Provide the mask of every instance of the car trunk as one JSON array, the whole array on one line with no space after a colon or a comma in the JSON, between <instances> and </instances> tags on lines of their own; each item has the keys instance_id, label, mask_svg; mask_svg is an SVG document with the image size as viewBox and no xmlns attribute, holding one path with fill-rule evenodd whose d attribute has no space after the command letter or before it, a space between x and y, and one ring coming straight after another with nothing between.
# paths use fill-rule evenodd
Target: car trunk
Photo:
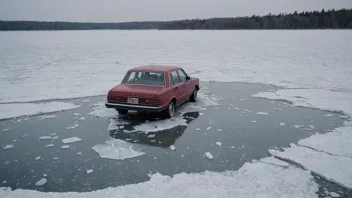
<instances>
[{"instance_id":1,"label":"car trunk","mask_svg":"<svg viewBox=\"0 0 352 198\"><path fill-rule=\"evenodd\" d=\"M124 84L122 84L115 87L110 91L109 95L120 96L129 97L148 98L155 98L157 93L162 89L164 88L162 87L154 86L134 85Z\"/></svg>"}]
</instances>

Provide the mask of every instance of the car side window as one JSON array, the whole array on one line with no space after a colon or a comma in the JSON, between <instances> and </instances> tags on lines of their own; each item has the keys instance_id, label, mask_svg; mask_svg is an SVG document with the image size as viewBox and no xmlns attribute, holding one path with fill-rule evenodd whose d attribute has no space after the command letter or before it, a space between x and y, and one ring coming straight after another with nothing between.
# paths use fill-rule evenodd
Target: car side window
<instances>
[{"instance_id":1,"label":"car side window","mask_svg":"<svg viewBox=\"0 0 352 198\"><path fill-rule=\"evenodd\" d=\"M173 71L169 74L171 74L170 82L170 86L175 85L181 82L178 75L176 71Z\"/></svg>"},{"instance_id":2,"label":"car side window","mask_svg":"<svg viewBox=\"0 0 352 198\"><path fill-rule=\"evenodd\" d=\"M187 74L181 69L177 71L179 72L178 73L182 82L187 80Z\"/></svg>"}]
</instances>

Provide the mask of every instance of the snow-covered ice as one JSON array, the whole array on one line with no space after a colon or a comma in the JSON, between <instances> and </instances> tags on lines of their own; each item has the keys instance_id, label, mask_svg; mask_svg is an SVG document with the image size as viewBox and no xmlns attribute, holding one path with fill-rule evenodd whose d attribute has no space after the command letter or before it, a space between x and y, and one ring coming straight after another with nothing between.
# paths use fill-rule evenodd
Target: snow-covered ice
<instances>
[{"instance_id":1,"label":"snow-covered ice","mask_svg":"<svg viewBox=\"0 0 352 198\"><path fill-rule=\"evenodd\" d=\"M255 114L260 115L269 115L269 113L265 112L258 112Z\"/></svg>"},{"instance_id":2,"label":"snow-covered ice","mask_svg":"<svg viewBox=\"0 0 352 198\"><path fill-rule=\"evenodd\" d=\"M47 179L46 178L41 178L37 183L36 181L35 186L39 187L45 185L47 183Z\"/></svg>"},{"instance_id":3,"label":"snow-covered ice","mask_svg":"<svg viewBox=\"0 0 352 198\"><path fill-rule=\"evenodd\" d=\"M206 152L205 155L208 159L213 159L213 155L209 152Z\"/></svg>"},{"instance_id":4,"label":"snow-covered ice","mask_svg":"<svg viewBox=\"0 0 352 198\"><path fill-rule=\"evenodd\" d=\"M2 148L6 150L9 149L10 149L14 147L14 145L8 144L9 145L5 145L5 147Z\"/></svg>"},{"instance_id":5,"label":"snow-covered ice","mask_svg":"<svg viewBox=\"0 0 352 198\"><path fill-rule=\"evenodd\" d=\"M50 136L42 136L38 138L41 140L49 140L53 138Z\"/></svg>"},{"instance_id":6,"label":"snow-covered ice","mask_svg":"<svg viewBox=\"0 0 352 198\"><path fill-rule=\"evenodd\" d=\"M216 145L221 146L222 146L222 143L220 142L216 142Z\"/></svg>"},{"instance_id":7,"label":"snow-covered ice","mask_svg":"<svg viewBox=\"0 0 352 198\"><path fill-rule=\"evenodd\" d=\"M69 138L62 139L62 141L64 144L68 144L76 142L83 140L77 137L71 137Z\"/></svg>"},{"instance_id":8,"label":"snow-covered ice","mask_svg":"<svg viewBox=\"0 0 352 198\"><path fill-rule=\"evenodd\" d=\"M174 151L176 149L174 145L172 145L171 144L170 149Z\"/></svg>"},{"instance_id":9,"label":"snow-covered ice","mask_svg":"<svg viewBox=\"0 0 352 198\"><path fill-rule=\"evenodd\" d=\"M65 145L61 146L61 148L66 149L70 147L70 145Z\"/></svg>"},{"instance_id":10,"label":"snow-covered ice","mask_svg":"<svg viewBox=\"0 0 352 198\"><path fill-rule=\"evenodd\" d=\"M13 118L22 116L26 115L29 116L41 114L45 113L56 112L72 109L78 108L81 106L65 102L50 102L48 103L28 103L4 104L0 104L0 120L3 119Z\"/></svg>"},{"instance_id":11,"label":"snow-covered ice","mask_svg":"<svg viewBox=\"0 0 352 198\"><path fill-rule=\"evenodd\" d=\"M127 125L131 123L130 121L122 120L123 119L112 118L111 120L110 118L110 123L107 129L108 130L116 130L120 129L120 126L123 125Z\"/></svg>"},{"instance_id":12,"label":"snow-covered ice","mask_svg":"<svg viewBox=\"0 0 352 198\"><path fill-rule=\"evenodd\" d=\"M172 128L178 126L187 126L186 120L184 119L180 116L176 116L171 118L163 120L158 120L146 123L142 123L138 125L134 126L134 129L138 131L149 132L154 132Z\"/></svg>"},{"instance_id":13,"label":"snow-covered ice","mask_svg":"<svg viewBox=\"0 0 352 198\"><path fill-rule=\"evenodd\" d=\"M280 158L286 159L294 162L299 164L305 168L312 171L317 174L329 180L337 183L348 188L352 188L352 169L350 168L352 163L352 158L331 155L324 152L318 152L309 148L298 146L292 143L290 148L285 148L283 152L277 150L271 149L269 151L270 154Z\"/></svg>"},{"instance_id":14,"label":"snow-covered ice","mask_svg":"<svg viewBox=\"0 0 352 198\"><path fill-rule=\"evenodd\" d=\"M94 117L109 119L110 118L116 118L118 117L118 113L115 109L107 108L106 109L105 104L104 102L100 102L98 103L93 105L93 111L89 112L88 114Z\"/></svg>"},{"instance_id":15,"label":"snow-covered ice","mask_svg":"<svg viewBox=\"0 0 352 198\"><path fill-rule=\"evenodd\" d=\"M102 158L112 159L119 160L123 160L129 158L137 157L145 154L147 154L134 148L134 144L129 143L122 140L116 139L106 140L105 144L99 144L92 147L92 149L96 151L100 156Z\"/></svg>"}]
</instances>

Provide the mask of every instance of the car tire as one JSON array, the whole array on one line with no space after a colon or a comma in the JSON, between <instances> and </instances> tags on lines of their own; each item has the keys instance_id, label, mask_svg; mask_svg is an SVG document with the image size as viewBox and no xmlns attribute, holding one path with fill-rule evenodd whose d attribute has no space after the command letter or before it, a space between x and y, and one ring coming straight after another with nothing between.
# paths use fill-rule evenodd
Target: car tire
<instances>
[{"instance_id":1,"label":"car tire","mask_svg":"<svg viewBox=\"0 0 352 198\"><path fill-rule=\"evenodd\" d=\"M173 117L175 113L175 108L176 110L175 106L175 102L173 101L171 101L168 106L166 110L164 111L164 115L168 118L169 118Z\"/></svg>"},{"instance_id":2,"label":"car tire","mask_svg":"<svg viewBox=\"0 0 352 198\"><path fill-rule=\"evenodd\" d=\"M119 114L124 115L128 113L128 110L117 110Z\"/></svg>"},{"instance_id":3,"label":"car tire","mask_svg":"<svg viewBox=\"0 0 352 198\"><path fill-rule=\"evenodd\" d=\"M195 88L191 96L190 97L190 101L192 102L196 102L197 100L197 94L198 96L197 92L198 90L199 89Z\"/></svg>"}]
</instances>

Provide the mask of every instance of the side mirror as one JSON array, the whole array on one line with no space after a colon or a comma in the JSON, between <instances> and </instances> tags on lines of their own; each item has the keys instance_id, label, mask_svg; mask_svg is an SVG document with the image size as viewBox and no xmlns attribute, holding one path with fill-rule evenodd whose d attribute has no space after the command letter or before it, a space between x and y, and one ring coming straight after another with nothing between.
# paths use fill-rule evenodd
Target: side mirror
<instances>
[{"instance_id":1,"label":"side mirror","mask_svg":"<svg viewBox=\"0 0 352 198\"><path fill-rule=\"evenodd\" d=\"M186 80L190 80L190 76L186 76Z\"/></svg>"}]
</instances>

